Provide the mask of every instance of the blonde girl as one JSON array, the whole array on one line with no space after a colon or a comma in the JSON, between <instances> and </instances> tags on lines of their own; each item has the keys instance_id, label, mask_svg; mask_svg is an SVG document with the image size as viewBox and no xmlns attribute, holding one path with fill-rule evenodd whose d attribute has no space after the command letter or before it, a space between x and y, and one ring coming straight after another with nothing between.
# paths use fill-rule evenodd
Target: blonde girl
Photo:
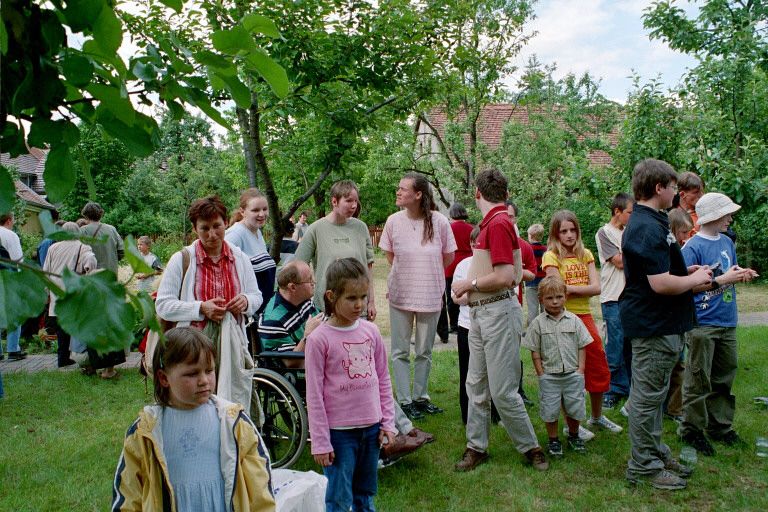
<instances>
[{"instance_id":1,"label":"blonde girl","mask_svg":"<svg viewBox=\"0 0 768 512\"><path fill-rule=\"evenodd\" d=\"M616 433L621 432L622 428L604 416L602 412L603 394L609 390L610 380L610 373L602 342L592 316L589 301L590 297L599 295L601 288L593 254L583 244L580 226L575 214L568 210L559 210L553 215L550 225L548 248L542 259L542 267L547 275L559 275L565 283L567 296L566 309L579 317L587 328L594 342L586 346L585 387L590 396L592 417L588 421L588 425L603 428Z\"/></svg>"}]
</instances>

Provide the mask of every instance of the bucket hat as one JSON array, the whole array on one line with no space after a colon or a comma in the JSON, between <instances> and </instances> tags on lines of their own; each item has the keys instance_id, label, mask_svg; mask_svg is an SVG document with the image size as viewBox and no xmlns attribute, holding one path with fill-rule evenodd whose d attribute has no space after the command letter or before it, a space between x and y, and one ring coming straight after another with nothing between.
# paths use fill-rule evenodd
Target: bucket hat
<instances>
[{"instance_id":1,"label":"bucket hat","mask_svg":"<svg viewBox=\"0 0 768 512\"><path fill-rule=\"evenodd\" d=\"M706 193L696 202L695 210L698 217L697 224L702 225L715 221L729 214L731 214L739 210L741 206L735 203L726 195L719 193Z\"/></svg>"}]
</instances>

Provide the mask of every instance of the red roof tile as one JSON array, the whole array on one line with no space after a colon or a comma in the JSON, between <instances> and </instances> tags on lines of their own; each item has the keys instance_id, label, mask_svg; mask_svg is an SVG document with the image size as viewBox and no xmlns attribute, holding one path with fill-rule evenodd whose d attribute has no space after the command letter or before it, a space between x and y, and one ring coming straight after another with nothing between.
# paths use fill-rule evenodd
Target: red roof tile
<instances>
[{"instance_id":1,"label":"red roof tile","mask_svg":"<svg viewBox=\"0 0 768 512\"><path fill-rule=\"evenodd\" d=\"M504 125L511 121L525 125L529 124L529 108L511 104L491 104L484 107L480 113L478 121L478 141L493 150L500 145ZM444 137L445 127L448 121L446 112L439 108L435 108L427 115L427 119L437 132L441 138ZM588 156L591 163L597 166L608 166L612 161L610 155L604 151L596 150L590 152ZM610 147L615 147L618 141L618 126L606 134ZM467 120L466 112L461 111L452 122L459 123ZM469 138L465 134L465 142L469 143ZM583 135L578 138L583 140Z\"/></svg>"}]
</instances>

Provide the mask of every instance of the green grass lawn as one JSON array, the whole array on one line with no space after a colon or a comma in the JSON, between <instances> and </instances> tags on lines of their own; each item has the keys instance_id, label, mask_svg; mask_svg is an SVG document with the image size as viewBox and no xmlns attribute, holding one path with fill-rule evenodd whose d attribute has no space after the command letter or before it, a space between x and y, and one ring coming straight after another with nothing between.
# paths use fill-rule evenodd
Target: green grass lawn
<instances>
[{"instance_id":1,"label":"green grass lawn","mask_svg":"<svg viewBox=\"0 0 768 512\"><path fill-rule=\"evenodd\" d=\"M716 458L701 458L687 490L674 493L626 486L624 475L629 446L626 434L601 433L587 445L588 453L580 457L566 450L565 458L553 462L548 473L539 473L526 466L500 427L492 426L490 461L469 474L454 473L453 466L463 452L465 440L459 413L457 393L458 372L456 352L435 353L431 389L432 399L447 411L417 424L436 435L438 440L380 473L377 506L383 511L611 510L697 510L768 510L768 461L755 456L755 437L768 435L768 410L752 403L753 396L768 395L768 352L765 347L768 327L739 328L741 365L736 383L737 408L736 427L747 445L736 449L719 446ZM126 372L118 382L106 382L71 372L53 372L29 375L4 375L6 398L0 402L0 511L106 511L111 498L111 482L125 431L142 405L152 400L137 372ZM674 434L674 423L665 420L665 439L676 454L682 446ZM537 396L529 358L525 353L526 388L531 397ZM294 469L318 471L307 451ZM544 427L534 407L530 413L541 442L545 442ZM606 412L613 420L626 427L627 421L616 411Z\"/></svg>"}]
</instances>

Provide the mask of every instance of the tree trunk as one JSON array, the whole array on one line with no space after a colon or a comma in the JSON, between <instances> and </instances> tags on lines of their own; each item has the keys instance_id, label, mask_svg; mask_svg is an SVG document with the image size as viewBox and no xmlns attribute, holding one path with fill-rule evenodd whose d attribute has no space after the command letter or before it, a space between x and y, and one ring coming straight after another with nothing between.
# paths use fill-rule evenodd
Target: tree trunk
<instances>
[{"instance_id":1,"label":"tree trunk","mask_svg":"<svg viewBox=\"0 0 768 512\"><path fill-rule=\"evenodd\" d=\"M256 151L253 138L250 135L250 121L248 112L244 109L237 107L236 112L242 140L245 164L250 187L258 187L256 161L255 155Z\"/></svg>"}]
</instances>

